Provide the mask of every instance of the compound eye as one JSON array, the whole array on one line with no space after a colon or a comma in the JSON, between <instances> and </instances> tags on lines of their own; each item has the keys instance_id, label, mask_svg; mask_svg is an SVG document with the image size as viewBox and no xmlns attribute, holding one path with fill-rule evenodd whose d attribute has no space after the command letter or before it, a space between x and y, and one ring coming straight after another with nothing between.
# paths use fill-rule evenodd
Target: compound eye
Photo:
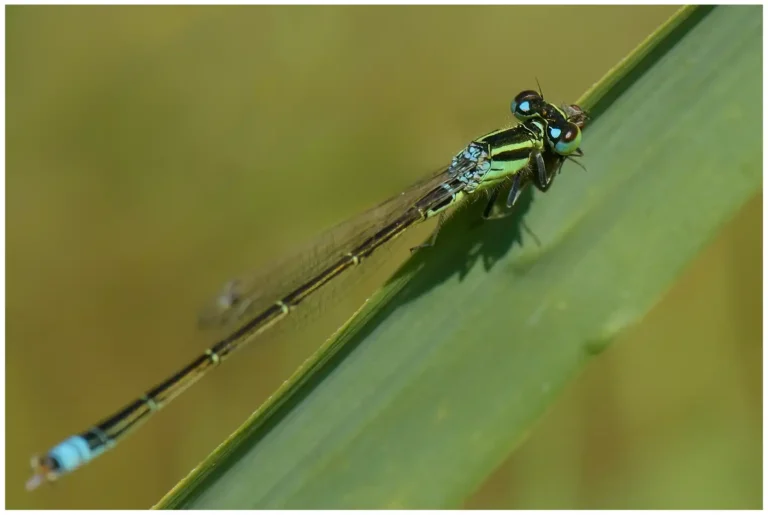
<instances>
[{"instance_id":1,"label":"compound eye","mask_svg":"<svg viewBox=\"0 0 768 515\"><path fill-rule=\"evenodd\" d=\"M539 107L543 100L539 93L531 90L527 90L518 94L511 103L511 110L514 116L520 120L525 121L538 115L539 111Z\"/></svg>"},{"instance_id":2,"label":"compound eye","mask_svg":"<svg viewBox=\"0 0 768 515\"><path fill-rule=\"evenodd\" d=\"M582 136L580 128L575 123L568 123L564 130L557 126L549 126L548 131L548 136L553 147L556 153L565 156L569 155L577 151L581 143Z\"/></svg>"}]
</instances>

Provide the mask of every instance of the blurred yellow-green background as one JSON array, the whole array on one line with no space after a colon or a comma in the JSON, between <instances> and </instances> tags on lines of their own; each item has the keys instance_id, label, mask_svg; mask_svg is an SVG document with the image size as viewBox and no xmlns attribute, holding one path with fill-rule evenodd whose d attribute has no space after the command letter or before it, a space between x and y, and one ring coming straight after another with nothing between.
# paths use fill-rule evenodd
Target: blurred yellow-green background
<instances>
[{"instance_id":1,"label":"blurred yellow-green background","mask_svg":"<svg viewBox=\"0 0 768 515\"><path fill-rule=\"evenodd\" d=\"M24 492L30 456L89 426L156 383L208 346L213 338L194 327L197 309L225 280L268 263L328 227L396 193L446 161L471 138L509 123L508 104L514 93L541 83L548 100L573 101L676 10L673 6L609 7L57 7L36 6L6 8L7 245L6 262L6 491L8 508L146 508L155 502L244 420L355 308L368 289L324 309L322 315L266 337L202 381L116 449L50 488ZM755 198L701 255L647 319L594 361L544 418L526 443L465 504L477 508L759 508L762 500L761 198ZM407 256L394 253L375 284Z\"/></svg>"}]
</instances>

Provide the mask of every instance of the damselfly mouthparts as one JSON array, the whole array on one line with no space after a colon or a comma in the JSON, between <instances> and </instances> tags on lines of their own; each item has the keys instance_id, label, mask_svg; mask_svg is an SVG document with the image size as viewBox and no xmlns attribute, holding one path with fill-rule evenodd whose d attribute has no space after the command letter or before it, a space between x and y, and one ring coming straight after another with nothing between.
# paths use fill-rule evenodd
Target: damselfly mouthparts
<instances>
[{"instance_id":1,"label":"damselfly mouthparts","mask_svg":"<svg viewBox=\"0 0 768 515\"><path fill-rule=\"evenodd\" d=\"M539 93L524 90L512 102L512 112L521 123L513 127L494 131L477 139L456 155L445 170L377 208L378 218L356 236L329 250L321 268L299 278L286 293L265 303L259 297L258 283L246 279L229 282L222 293L202 312L201 323L233 325L237 328L190 363L131 403L91 428L60 443L45 454L32 459L33 476L25 485L30 490L70 472L111 448L122 438L255 336L288 315L293 309L328 282L362 262L376 250L414 225L437 216L442 218L448 209L456 206L484 191L491 193L486 215L495 201L502 185L511 183L506 203L509 208L514 205L523 187L529 182L542 191L548 190L566 158L580 155L581 130L586 122L586 114L576 105L559 108L546 102Z\"/></svg>"}]
</instances>

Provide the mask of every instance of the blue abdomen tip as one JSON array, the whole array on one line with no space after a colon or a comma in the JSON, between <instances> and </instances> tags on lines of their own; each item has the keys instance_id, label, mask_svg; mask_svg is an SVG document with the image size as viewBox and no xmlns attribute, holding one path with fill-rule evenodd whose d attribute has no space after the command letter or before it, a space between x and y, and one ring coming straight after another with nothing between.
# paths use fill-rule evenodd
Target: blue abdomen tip
<instances>
[{"instance_id":1,"label":"blue abdomen tip","mask_svg":"<svg viewBox=\"0 0 768 515\"><path fill-rule=\"evenodd\" d=\"M73 436L59 444L50 451L49 456L57 461L62 472L73 470L87 462L94 456L86 440L80 436Z\"/></svg>"}]
</instances>

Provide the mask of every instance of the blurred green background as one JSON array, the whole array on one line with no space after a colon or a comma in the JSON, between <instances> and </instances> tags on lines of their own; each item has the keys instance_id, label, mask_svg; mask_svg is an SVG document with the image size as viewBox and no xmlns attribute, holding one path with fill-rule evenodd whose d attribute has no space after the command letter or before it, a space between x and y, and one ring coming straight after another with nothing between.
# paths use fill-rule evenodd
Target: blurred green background
<instances>
[{"instance_id":1,"label":"blurred green background","mask_svg":"<svg viewBox=\"0 0 768 515\"><path fill-rule=\"evenodd\" d=\"M204 349L214 339L194 327L197 309L227 278L261 267L330 226L396 193L445 162L472 138L509 123L508 104L513 94L541 83L548 100L573 101L677 9L673 7L7 7L6 9L7 288L6 491L8 508L145 508L155 502L245 419L307 357L408 254L393 252L371 280L318 315L274 332L205 379L113 451L52 487L29 494L23 488L30 456L85 428L129 401ZM472 508L755 508L761 507L761 221L762 198L756 198L728 225L648 317L589 367L543 419L529 440L466 502Z\"/></svg>"}]
</instances>

